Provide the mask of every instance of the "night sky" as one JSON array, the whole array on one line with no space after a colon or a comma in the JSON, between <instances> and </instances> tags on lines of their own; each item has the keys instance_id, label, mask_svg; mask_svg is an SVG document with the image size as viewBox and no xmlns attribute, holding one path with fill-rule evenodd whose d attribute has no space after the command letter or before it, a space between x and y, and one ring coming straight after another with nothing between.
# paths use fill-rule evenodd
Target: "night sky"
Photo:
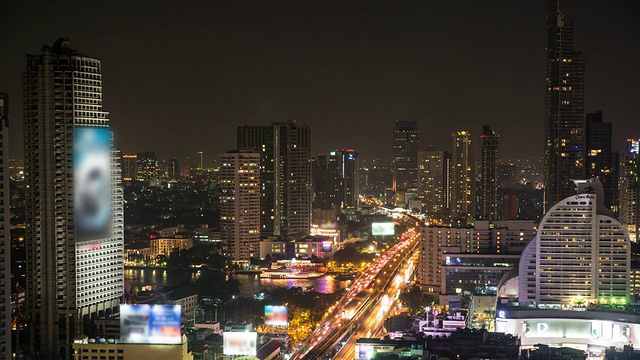
<instances>
[{"instance_id":1,"label":"night sky","mask_svg":"<svg viewBox=\"0 0 640 360\"><path fill-rule=\"evenodd\" d=\"M104 105L115 133L116 146L130 152L153 150L161 157L192 156L201 149L209 159L235 146L236 127L240 124L263 124L294 119L311 126L314 153L345 147L355 148L364 159L391 158L393 125L396 118L417 120L422 132L422 143L449 149L451 132L464 129L479 134L483 123L491 124L501 135L502 158L543 155L545 43L545 2L504 0L460 1L168 1L126 2L34 1L8 0L0 8L0 90L11 95L11 156L22 156L21 72L26 66L25 53L40 53L41 45L51 45L59 37L69 37L73 48L102 60ZM640 137L640 1L561 1L561 8L567 17L575 19L576 50L582 50L586 59L586 112L603 109L605 120L613 122L615 147L621 149L627 137Z\"/></svg>"}]
</instances>

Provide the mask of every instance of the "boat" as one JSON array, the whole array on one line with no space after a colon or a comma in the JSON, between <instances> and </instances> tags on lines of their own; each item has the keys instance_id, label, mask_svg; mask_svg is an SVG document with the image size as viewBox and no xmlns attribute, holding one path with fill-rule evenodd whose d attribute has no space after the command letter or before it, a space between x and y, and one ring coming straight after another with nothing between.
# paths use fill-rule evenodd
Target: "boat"
<instances>
[{"instance_id":1,"label":"boat","mask_svg":"<svg viewBox=\"0 0 640 360\"><path fill-rule=\"evenodd\" d=\"M308 279L317 278L323 276L324 274L319 272L311 271L306 271L294 269L278 268L280 269L263 269L260 275L260 278L269 279Z\"/></svg>"}]
</instances>

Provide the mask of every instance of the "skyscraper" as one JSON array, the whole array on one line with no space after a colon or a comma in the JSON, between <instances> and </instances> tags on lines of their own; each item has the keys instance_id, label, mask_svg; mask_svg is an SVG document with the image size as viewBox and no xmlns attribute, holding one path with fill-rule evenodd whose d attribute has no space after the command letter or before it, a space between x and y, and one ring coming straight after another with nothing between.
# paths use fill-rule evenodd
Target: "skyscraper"
<instances>
[{"instance_id":1,"label":"skyscraper","mask_svg":"<svg viewBox=\"0 0 640 360\"><path fill-rule=\"evenodd\" d=\"M431 149L429 150L422 150L418 152L418 194L421 199L423 205L423 209L426 213L436 215L443 215L449 207L447 194L449 187L449 156L447 151Z\"/></svg>"},{"instance_id":2,"label":"skyscraper","mask_svg":"<svg viewBox=\"0 0 640 360\"><path fill-rule=\"evenodd\" d=\"M416 121L410 120L396 120L394 128L394 140L393 144L394 148L394 181L393 186L396 191L401 190L405 191L411 189L417 189L417 153L419 149L420 139L420 132Z\"/></svg>"},{"instance_id":3,"label":"skyscraper","mask_svg":"<svg viewBox=\"0 0 640 360\"><path fill-rule=\"evenodd\" d=\"M450 209L453 219L471 221L475 215L475 153L473 137L468 131L460 131L452 135L451 168L451 178L450 182L451 190L451 202Z\"/></svg>"},{"instance_id":4,"label":"skyscraper","mask_svg":"<svg viewBox=\"0 0 640 360\"><path fill-rule=\"evenodd\" d=\"M122 177L123 181L128 182L137 181L137 173L138 169L137 162L138 157L137 154L129 154L123 153L121 162L122 170Z\"/></svg>"},{"instance_id":5,"label":"skyscraper","mask_svg":"<svg viewBox=\"0 0 640 360\"><path fill-rule=\"evenodd\" d=\"M109 315L116 311L124 291L123 274L123 195L118 157L112 146L112 136L106 112L102 108L102 84L101 63L99 59L81 54L71 48L69 40L60 38L51 47L44 46L40 55L27 55L27 70L23 73L24 145L26 196L26 222L27 309L30 320L30 351L49 359L68 358L72 356L71 345L76 335L92 333L91 321L96 317Z\"/></svg>"},{"instance_id":6,"label":"skyscraper","mask_svg":"<svg viewBox=\"0 0 640 360\"><path fill-rule=\"evenodd\" d=\"M351 149L342 149L340 153L340 173L339 175L342 181L342 187L341 191L342 195L342 208L354 208L357 210L359 203L359 185L360 177L358 153Z\"/></svg>"},{"instance_id":7,"label":"skyscraper","mask_svg":"<svg viewBox=\"0 0 640 360\"><path fill-rule=\"evenodd\" d=\"M309 232L311 220L311 167L310 144L311 138L309 126L298 124L295 120L284 123L273 123L269 125L252 126L248 125L239 126L237 130L237 149L250 150L261 153L261 232L265 235L293 234L299 232Z\"/></svg>"},{"instance_id":8,"label":"skyscraper","mask_svg":"<svg viewBox=\"0 0 640 360\"><path fill-rule=\"evenodd\" d=\"M220 220L222 240L227 249L227 254L236 260L248 260L253 257L260 257L260 154L248 151L229 151L221 156L220 179L221 194L220 199Z\"/></svg>"},{"instance_id":9,"label":"skyscraper","mask_svg":"<svg viewBox=\"0 0 640 360\"><path fill-rule=\"evenodd\" d=\"M584 60L581 53L573 51L573 23L565 20L564 15L560 12L558 0L547 0L547 41L546 52L547 58L545 94L545 163L544 176L545 198L545 211L553 205L574 193L574 185L570 180L584 178L584 153L585 149L584 118Z\"/></svg>"},{"instance_id":10,"label":"skyscraper","mask_svg":"<svg viewBox=\"0 0 640 360\"><path fill-rule=\"evenodd\" d=\"M176 180L180 178L181 174L180 163L178 159L174 157L169 160L168 165L167 174L170 180Z\"/></svg>"},{"instance_id":11,"label":"skyscraper","mask_svg":"<svg viewBox=\"0 0 640 360\"><path fill-rule=\"evenodd\" d=\"M640 139L627 139L627 144L626 149L622 156L620 164L619 192L620 198L619 217L620 221L628 231L631 241L637 242L640 238L640 156Z\"/></svg>"},{"instance_id":12,"label":"skyscraper","mask_svg":"<svg viewBox=\"0 0 640 360\"><path fill-rule=\"evenodd\" d=\"M157 179L158 177L159 166L157 158L154 152L145 151L137 154L137 159L136 163L137 167L137 179L140 180L147 181Z\"/></svg>"},{"instance_id":13,"label":"skyscraper","mask_svg":"<svg viewBox=\"0 0 640 360\"><path fill-rule=\"evenodd\" d=\"M585 178L597 177L601 182L603 187L605 206L616 216L618 212L618 185L619 153L612 151L612 126L611 122L603 122L603 113L601 109L600 111L586 114L586 157Z\"/></svg>"},{"instance_id":14,"label":"skyscraper","mask_svg":"<svg viewBox=\"0 0 640 360\"><path fill-rule=\"evenodd\" d=\"M0 360L7 360L12 359L11 334L11 265L10 257L11 253L10 219L10 204L9 183L8 162L7 160L9 151L8 146L8 122L9 112L8 95L4 93L0 93L0 273L2 277L0 283Z\"/></svg>"},{"instance_id":15,"label":"skyscraper","mask_svg":"<svg viewBox=\"0 0 640 360\"><path fill-rule=\"evenodd\" d=\"M486 220L498 220L499 216L498 211L498 167L497 169L499 138L501 137L492 129L491 125L484 125L481 137L482 145L482 160L481 169L482 173L481 180L481 197L480 195L481 204L480 208L481 212L480 216Z\"/></svg>"}]
</instances>

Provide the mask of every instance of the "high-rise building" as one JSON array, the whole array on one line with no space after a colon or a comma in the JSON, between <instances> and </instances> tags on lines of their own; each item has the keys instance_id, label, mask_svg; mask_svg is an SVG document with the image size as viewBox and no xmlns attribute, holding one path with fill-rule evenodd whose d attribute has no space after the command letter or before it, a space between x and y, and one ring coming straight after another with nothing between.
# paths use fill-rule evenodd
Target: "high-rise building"
<instances>
[{"instance_id":1,"label":"high-rise building","mask_svg":"<svg viewBox=\"0 0 640 360\"><path fill-rule=\"evenodd\" d=\"M341 178L342 188L340 192L342 193L342 208L354 208L357 210L359 203L359 185L360 177L358 153L351 149L342 149L340 153L340 162L339 177Z\"/></svg>"},{"instance_id":2,"label":"high-rise building","mask_svg":"<svg viewBox=\"0 0 640 360\"><path fill-rule=\"evenodd\" d=\"M44 46L40 55L27 55L27 69L23 72L24 146L26 197L26 222L27 310L30 321L30 352L48 359L67 359L72 356L71 346L76 335L93 332L92 320L118 311L120 299L124 292L123 271L123 193L118 152L114 151L107 113L102 109L102 76L100 60L77 52L70 47L69 39L60 38L51 47Z\"/></svg>"},{"instance_id":3,"label":"high-rise building","mask_svg":"<svg viewBox=\"0 0 640 360\"><path fill-rule=\"evenodd\" d=\"M204 170L204 153L203 151L199 151L198 154L198 169L202 170L203 168Z\"/></svg>"},{"instance_id":4,"label":"high-rise building","mask_svg":"<svg viewBox=\"0 0 640 360\"><path fill-rule=\"evenodd\" d=\"M259 257L260 247L260 153L245 151L229 151L221 156L221 164L219 176L221 193L220 200L220 220L222 240L227 250L227 254L236 260L248 260L254 257Z\"/></svg>"},{"instance_id":5,"label":"high-rise building","mask_svg":"<svg viewBox=\"0 0 640 360\"><path fill-rule=\"evenodd\" d=\"M583 178L585 171L584 156L585 149L584 118L584 60L581 53L573 51L573 23L565 20L564 15L560 12L558 0L547 0L547 41L546 52L547 58L545 94L545 163L544 170L545 210L574 193L574 186L571 180Z\"/></svg>"},{"instance_id":6,"label":"high-rise building","mask_svg":"<svg viewBox=\"0 0 640 360\"><path fill-rule=\"evenodd\" d=\"M451 178L450 182L451 192L451 202L450 209L453 219L471 221L475 215L475 206L476 202L475 195L475 153L473 137L468 131L460 131L452 135L451 168Z\"/></svg>"},{"instance_id":7,"label":"high-rise building","mask_svg":"<svg viewBox=\"0 0 640 360\"><path fill-rule=\"evenodd\" d=\"M12 359L11 334L11 263L10 259L11 251L10 220L10 200L9 183L8 160L9 148L8 150L9 102L8 95L4 93L0 93L0 275L0 360L7 360Z\"/></svg>"},{"instance_id":8,"label":"high-rise building","mask_svg":"<svg viewBox=\"0 0 640 360\"><path fill-rule=\"evenodd\" d=\"M618 212L618 183L619 153L612 151L612 126L611 122L603 122L603 113L601 109L600 111L586 114L586 158L585 174L586 178L597 177L601 182L603 186L605 206L614 213L614 217Z\"/></svg>"},{"instance_id":9,"label":"high-rise building","mask_svg":"<svg viewBox=\"0 0 640 360\"><path fill-rule=\"evenodd\" d=\"M141 180L146 181L153 180L158 178L159 166L158 161L154 152L141 152L137 154L137 180Z\"/></svg>"},{"instance_id":10,"label":"high-rise building","mask_svg":"<svg viewBox=\"0 0 640 360\"><path fill-rule=\"evenodd\" d=\"M174 157L169 160L167 168L167 174L170 180L176 180L181 177L180 166L180 161L176 158Z\"/></svg>"},{"instance_id":11,"label":"high-rise building","mask_svg":"<svg viewBox=\"0 0 640 360\"><path fill-rule=\"evenodd\" d=\"M416 121L410 120L396 120L394 128L394 140L393 144L394 148L394 181L393 186L396 191L400 190L404 191L413 189L417 189L417 155L420 145L420 132Z\"/></svg>"},{"instance_id":12,"label":"high-rise building","mask_svg":"<svg viewBox=\"0 0 640 360\"><path fill-rule=\"evenodd\" d=\"M121 161L122 167L122 178L124 182L129 182L137 180L137 175L138 171L137 162L138 157L137 154L127 154L123 152Z\"/></svg>"},{"instance_id":13,"label":"high-rise building","mask_svg":"<svg viewBox=\"0 0 640 360\"><path fill-rule=\"evenodd\" d=\"M640 139L627 139L627 144L626 149L622 156L620 164L619 192L620 196L619 218L621 223L625 226L629 234L631 241L637 242L640 238L640 156Z\"/></svg>"},{"instance_id":14,"label":"high-rise building","mask_svg":"<svg viewBox=\"0 0 640 360\"><path fill-rule=\"evenodd\" d=\"M521 303L552 304L569 305L580 299L587 301L598 301L616 299L626 303L629 299L630 243L622 225L612 217L610 212L604 205L602 186L598 179L592 178L588 180L575 180L578 190L577 195L572 195L555 204L545 215L539 225L536 238L530 242L523 251L520 262L519 297Z\"/></svg>"},{"instance_id":15,"label":"high-rise building","mask_svg":"<svg viewBox=\"0 0 640 360\"><path fill-rule=\"evenodd\" d=\"M481 194L480 199L481 203L480 210L480 215L483 219L490 220L496 220L500 218L498 211L498 159L499 135L492 129L491 125L484 125L481 137L482 146L481 183Z\"/></svg>"},{"instance_id":16,"label":"high-rise building","mask_svg":"<svg viewBox=\"0 0 640 360\"><path fill-rule=\"evenodd\" d=\"M273 123L269 125L252 126L248 125L239 126L237 132L237 149L250 150L261 153L261 231L263 235L270 235L291 234L301 232L309 233L311 220L311 181L310 128L294 121L283 123Z\"/></svg>"},{"instance_id":17,"label":"high-rise building","mask_svg":"<svg viewBox=\"0 0 640 360\"><path fill-rule=\"evenodd\" d=\"M444 215L449 208L449 204L447 200L447 195L449 188L449 156L447 151L442 150L430 149L419 151L417 155L418 161L418 194L421 199L424 211L429 214L440 215Z\"/></svg>"}]
</instances>

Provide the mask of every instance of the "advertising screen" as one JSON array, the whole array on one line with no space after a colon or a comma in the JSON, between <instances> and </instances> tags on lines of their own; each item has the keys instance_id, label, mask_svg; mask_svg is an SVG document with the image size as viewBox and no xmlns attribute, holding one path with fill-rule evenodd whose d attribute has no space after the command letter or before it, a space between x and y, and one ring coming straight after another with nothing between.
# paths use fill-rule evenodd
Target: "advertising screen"
<instances>
[{"instance_id":1,"label":"advertising screen","mask_svg":"<svg viewBox=\"0 0 640 360\"><path fill-rule=\"evenodd\" d=\"M284 326L288 326L287 307L283 306L273 306L265 305L265 325Z\"/></svg>"},{"instance_id":2,"label":"advertising screen","mask_svg":"<svg viewBox=\"0 0 640 360\"><path fill-rule=\"evenodd\" d=\"M254 356L256 355L257 337L257 332L223 332L223 354L230 356L237 355Z\"/></svg>"},{"instance_id":3,"label":"advertising screen","mask_svg":"<svg viewBox=\"0 0 640 360\"><path fill-rule=\"evenodd\" d=\"M382 222L378 223L372 223L372 235L375 236L380 236L393 235L395 234L395 230L394 223L392 222Z\"/></svg>"},{"instance_id":4,"label":"advertising screen","mask_svg":"<svg viewBox=\"0 0 640 360\"><path fill-rule=\"evenodd\" d=\"M73 156L74 168L74 207L76 227L76 241L81 242L105 238L110 235L111 219L111 168L110 164L111 154L111 136L109 128L87 127L76 127L73 134L74 140Z\"/></svg>"},{"instance_id":5,"label":"advertising screen","mask_svg":"<svg viewBox=\"0 0 640 360\"><path fill-rule=\"evenodd\" d=\"M147 344L182 344L181 325L181 309L180 305L120 305L120 314L121 340L124 343Z\"/></svg>"}]
</instances>

